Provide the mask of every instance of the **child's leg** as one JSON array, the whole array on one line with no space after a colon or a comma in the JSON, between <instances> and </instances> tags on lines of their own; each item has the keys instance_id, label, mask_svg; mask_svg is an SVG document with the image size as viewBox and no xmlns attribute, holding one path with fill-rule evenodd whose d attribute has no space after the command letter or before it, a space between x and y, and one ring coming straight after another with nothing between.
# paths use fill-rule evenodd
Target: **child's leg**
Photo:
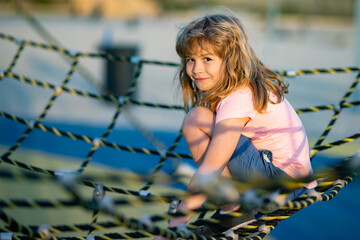
<instances>
[{"instance_id":1,"label":"child's leg","mask_svg":"<svg viewBox=\"0 0 360 240\"><path fill-rule=\"evenodd\" d=\"M211 141L212 136L215 123L215 114L211 110L203 106L199 106L192 109L186 116L183 122L182 126L182 130L186 141L192 156L197 166L200 166L204 158L208 148ZM222 175L226 177L231 177L227 167L223 171Z\"/></svg>"}]
</instances>

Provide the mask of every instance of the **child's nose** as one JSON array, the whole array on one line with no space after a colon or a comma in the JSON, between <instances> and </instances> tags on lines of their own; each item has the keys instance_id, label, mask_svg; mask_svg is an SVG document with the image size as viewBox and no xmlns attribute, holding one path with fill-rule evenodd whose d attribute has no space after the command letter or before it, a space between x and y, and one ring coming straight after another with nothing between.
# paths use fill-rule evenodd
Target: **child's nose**
<instances>
[{"instance_id":1,"label":"child's nose","mask_svg":"<svg viewBox=\"0 0 360 240\"><path fill-rule=\"evenodd\" d=\"M197 62L197 63L195 62L193 66L193 73L195 73L195 74L203 72L203 65L201 63Z\"/></svg>"}]
</instances>

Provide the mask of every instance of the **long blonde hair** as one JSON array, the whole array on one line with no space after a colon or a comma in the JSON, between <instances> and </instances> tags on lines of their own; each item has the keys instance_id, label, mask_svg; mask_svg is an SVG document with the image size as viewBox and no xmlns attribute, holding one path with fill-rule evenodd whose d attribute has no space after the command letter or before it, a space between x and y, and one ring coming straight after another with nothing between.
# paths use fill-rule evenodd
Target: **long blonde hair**
<instances>
[{"instance_id":1,"label":"long blonde hair","mask_svg":"<svg viewBox=\"0 0 360 240\"><path fill-rule=\"evenodd\" d=\"M183 98L185 110L188 111L190 107L196 105L207 106L214 112L218 102L233 91L242 87L249 86L254 94L255 108L258 112L265 112L268 102L275 103L280 103L284 98L283 94L288 92L288 85L283 82L276 74L262 63L256 56L250 45L246 34L238 18L220 14L215 14L206 16L196 19L183 28L178 34L176 44L176 50L181 59L181 63L179 71L179 77ZM196 88L191 79L186 72L186 58L190 56L194 48L194 44L198 44L201 48L210 46L212 51L220 57L223 61L221 72L222 72L221 80L210 90L203 92ZM273 92L277 97L277 102L272 102L269 98L269 91Z\"/></svg>"}]
</instances>

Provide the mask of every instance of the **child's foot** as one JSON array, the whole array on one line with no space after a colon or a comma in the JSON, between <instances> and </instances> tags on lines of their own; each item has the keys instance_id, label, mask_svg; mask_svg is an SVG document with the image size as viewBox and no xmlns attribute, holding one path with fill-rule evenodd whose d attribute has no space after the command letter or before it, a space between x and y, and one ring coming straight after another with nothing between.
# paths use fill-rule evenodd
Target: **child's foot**
<instances>
[{"instance_id":1,"label":"child's foot","mask_svg":"<svg viewBox=\"0 0 360 240\"><path fill-rule=\"evenodd\" d=\"M207 236L211 236L224 232L229 229L233 229L234 230L250 223L256 221L256 212L245 213L241 216L237 217L233 217L223 214L222 214L218 211L214 214L213 214L211 218L220 220L219 221L219 223L206 222L204 221L204 225L196 229L192 230L195 234L197 234ZM196 222L202 221L204 220L201 219Z\"/></svg>"},{"instance_id":2,"label":"child's foot","mask_svg":"<svg viewBox=\"0 0 360 240\"><path fill-rule=\"evenodd\" d=\"M221 209L220 214L224 214L229 212L233 212L239 209L240 208L240 204L236 204L232 203L234 204L227 204L222 206Z\"/></svg>"}]
</instances>

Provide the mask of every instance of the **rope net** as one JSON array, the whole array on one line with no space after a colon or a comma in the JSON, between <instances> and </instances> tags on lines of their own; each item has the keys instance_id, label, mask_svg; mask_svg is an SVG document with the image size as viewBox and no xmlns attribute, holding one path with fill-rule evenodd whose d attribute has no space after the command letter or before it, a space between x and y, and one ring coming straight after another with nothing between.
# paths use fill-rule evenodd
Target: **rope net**
<instances>
[{"instance_id":1,"label":"rope net","mask_svg":"<svg viewBox=\"0 0 360 240\"><path fill-rule=\"evenodd\" d=\"M334 198L340 190L352 181L357 174L360 164L360 154L349 153L349 157L335 165L315 172L313 176L295 180L282 178L268 179L257 178L247 183L210 179L211 189L204 187L203 191L209 196L209 200L198 210L183 212L175 211L178 201L186 196L186 191L172 187L178 183L184 183L189 180L189 176L178 174L163 174L161 170L166 162L175 159L180 162L191 159L190 154L177 152L178 145L183 136L180 129L171 144L164 144L133 118L130 122L136 127L153 146L153 148L145 148L119 144L109 138L122 114L126 114L126 108L134 106L175 111L183 111L183 107L140 101L133 98L144 65L158 65L176 68L176 63L143 60L136 57L127 57L102 53L81 52L67 49L55 45L41 43L0 33L0 39L15 44L17 49L8 67L0 73L0 84L4 85L14 81L47 91L51 95L41 112L36 118L29 120L0 109L0 117L24 127L24 131L13 134L16 139L13 144L1 152L0 165L0 178L18 187L23 182L41 186L51 183L55 190L42 199L29 199L29 195L21 199L10 199L5 196L0 201L0 239L31 239L35 238L48 239L117 239L146 238L160 235L169 238L208 239L262 239L282 221L300 210L320 201L328 201ZM111 103L116 107L108 126L98 137L67 131L43 122L59 97L69 95ZM79 61L86 58L103 59L110 61L126 62L137 67L131 84L125 96L115 96L107 93L97 94L87 91L70 87L74 74L79 68ZM15 155L30 136L39 132L51 134L58 139L69 139L87 144L87 152L80 165L74 170L47 169L38 164L29 164L23 154L21 159L17 159ZM14 68L26 48L44 49L66 57L69 61L69 70L60 85L28 77L15 72ZM110 148L116 151L129 152L143 156L154 156L159 160L150 175L146 175L120 171L109 171L105 168L95 172L90 171L90 163L98 150ZM324 143L343 109L358 107L360 101L347 101L360 81L360 73L337 104L313 106L296 110L298 114L333 110L333 115L322 134L311 148L311 159L319 152L352 142L360 137L360 132L328 143ZM56 216L64 211L74 217L79 211L88 217L88 223L80 222L68 224L68 220L58 224L57 221L36 225L22 223L20 219L30 209L37 209L38 212L53 211ZM196 234L195 230L206 224L216 229L222 221L245 215L252 211L259 211L263 213L261 217L236 229L220 231L212 237ZM277 71L283 77L295 77L299 75L348 73L360 71L360 67ZM216 219L206 215L217 210L222 203L229 201L233 192L241 192L241 207L238 211L225 214ZM285 200L286 194L314 180L319 181L316 189L307 192L293 201ZM185 226L174 229L165 228L169 219L194 212L194 219ZM140 216L129 216L130 209L140 208Z\"/></svg>"}]
</instances>

